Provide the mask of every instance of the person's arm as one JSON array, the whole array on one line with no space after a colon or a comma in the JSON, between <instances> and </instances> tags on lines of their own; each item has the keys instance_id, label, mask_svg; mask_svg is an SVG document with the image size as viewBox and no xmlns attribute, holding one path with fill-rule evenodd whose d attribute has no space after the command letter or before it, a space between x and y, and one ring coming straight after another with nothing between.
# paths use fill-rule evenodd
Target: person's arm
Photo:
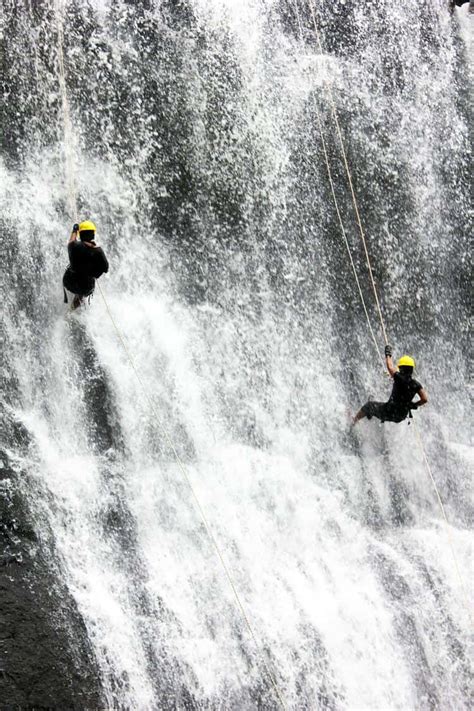
<instances>
[{"instance_id":1,"label":"person's arm","mask_svg":"<svg viewBox=\"0 0 474 711\"><path fill-rule=\"evenodd\" d=\"M419 397L420 399L414 403L410 403L410 409L417 409L428 402L428 397L426 391L422 387L418 392Z\"/></svg>"},{"instance_id":2,"label":"person's arm","mask_svg":"<svg viewBox=\"0 0 474 711\"><path fill-rule=\"evenodd\" d=\"M386 344L385 349L385 354L386 366L389 373L391 377L395 377L394 376L397 371L393 364L392 357L392 350L390 345Z\"/></svg>"},{"instance_id":3,"label":"person's arm","mask_svg":"<svg viewBox=\"0 0 474 711\"><path fill-rule=\"evenodd\" d=\"M95 244L90 244L91 247L95 248L100 256L100 257L102 264L103 273L107 273L109 269L109 264L104 252L102 248ZM85 243L88 244L90 243Z\"/></svg>"},{"instance_id":4,"label":"person's arm","mask_svg":"<svg viewBox=\"0 0 474 711\"><path fill-rule=\"evenodd\" d=\"M428 401L428 397L426 392L423 387L421 389L418 394L419 394L420 399L418 403L417 402L418 406L421 406L427 403Z\"/></svg>"},{"instance_id":5,"label":"person's arm","mask_svg":"<svg viewBox=\"0 0 474 711\"><path fill-rule=\"evenodd\" d=\"M71 234L68 241L68 244L77 240L79 231L79 226L76 222L73 226Z\"/></svg>"}]
</instances>

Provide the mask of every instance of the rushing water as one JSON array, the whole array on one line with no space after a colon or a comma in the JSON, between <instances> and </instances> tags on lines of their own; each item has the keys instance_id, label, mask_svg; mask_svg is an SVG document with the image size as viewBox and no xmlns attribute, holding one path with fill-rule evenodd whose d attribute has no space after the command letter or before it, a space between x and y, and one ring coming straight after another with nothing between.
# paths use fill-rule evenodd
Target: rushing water
<instances>
[{"instance_id":1,"label":"rushing water","mask_svg":"<svg viewBox=\"0 0 474 711\"><path fill-rule=\"evenodd\" d=\"M471 537L469 416L467 387L469 280L467 241L469 230L468 48L444 2L324 1L314 3L325 54L319 50L307 0L241 0L4 2L3 60L8 80L3 126L1 247L3 255L4 413L24 426L30 438L27 454L7 440L5 450L21 475L14 483L31 504L35 529L84 620L101 680L104 709L279 708L269 670L288 709L468 709L470 674L468 653ZM382 399L390 390L372 343L332 201L317 119L319 109L340 207L374 329L383 345L331 110L327 84L332 87L387 326L396 354L412 352L431 401L415 417L450 524L447 529L412 426L365 422L350 436L347 417L371 394ZM77 216L70 213L70 185L75 185L79 217L93 219L112 268L100 281L109 310L98 292L90 305L72 314L61 301L68 231ZM64 32L64 58L72 131L65 134L59 70L58 22ZM256 637L251 635L203 521L203 511Z\"/></svg>"}]
</instances>

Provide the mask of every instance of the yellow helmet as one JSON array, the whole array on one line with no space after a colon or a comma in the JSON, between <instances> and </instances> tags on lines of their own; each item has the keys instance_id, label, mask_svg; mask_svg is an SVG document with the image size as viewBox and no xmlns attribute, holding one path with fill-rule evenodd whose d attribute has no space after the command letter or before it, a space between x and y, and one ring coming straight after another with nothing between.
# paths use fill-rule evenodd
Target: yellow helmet
<instances>
[{"instance_id":1,"label":"yellow helmet","mask_svg":"<svg viewBox=\"0 0 474 711\"><path fill-rule=\"evenodd\" d=\"M403 355L399 360L397 365L399 366L397 367L405 366L409 366L413 368L415 368L415 362L413 358L407 355Z\"/></svg>"},{"instance_id":2,"label":"yellow helmet","mask_svg":"<svg viewBox=\"0 0 474 711\"><path fill-rule=\"evenodd\" d=\"M84 221L79 224L79 233L83 231L96 231L96 227L94 223L90 221Z\"/></svg>"}]
</instances>

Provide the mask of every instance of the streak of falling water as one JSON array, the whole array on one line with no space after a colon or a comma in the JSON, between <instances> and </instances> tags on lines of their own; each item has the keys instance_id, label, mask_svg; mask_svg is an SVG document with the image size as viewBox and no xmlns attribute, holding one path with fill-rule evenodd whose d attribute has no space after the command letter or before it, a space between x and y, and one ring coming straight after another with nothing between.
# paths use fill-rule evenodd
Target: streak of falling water
<instances>
[{"instance_id":1,"label":"streak of falling water","mask_svg":"<svg viewBox=\"0 0 474 711\"><path fill-rule=\"evenodd\" d=\"M371 394L384 398L390 385L379 375L331 201L315 116L316 101L322 111L339 200L368 302L371 296L325 89L328 80L333 87L390 335L398 353L413 352L431 404L416 416L447 511L453 543L465 583L469 578L471 550L467 376L468 269L466 239L469 227L467 77L457 23L439 2L317 3L326 54L318 55L307 3L299 1L303 38L299 37L294 2L262 0L126 3L94 0L65 3L65 64L74 138L74 156L80 216L93 218L112 265L101 285L148 394L145 398L99 295L80 313L68 314L61 302L60 282L65 260L65 238L74 217L68 214L54 9L48 3L7 8L9 80L21 104L8 103L2 181L2 234L7 266L3 324L6 341L5 410L25 424L33 444L23 466L22 490L34 504L36 530L52 554L85 622L103 684L104 707L123 709L216 708L276 708L277 701L260 660L266 656L288 708L381 709L469 708L468 616L441 515L411 427L362 423L358 435L348 433L347 414ZM148 405L148 396L174 444L226 561L260 644L255 648L177 462ZM24 52L25 37L35 51Z\"/></svg>"}]
</instances>

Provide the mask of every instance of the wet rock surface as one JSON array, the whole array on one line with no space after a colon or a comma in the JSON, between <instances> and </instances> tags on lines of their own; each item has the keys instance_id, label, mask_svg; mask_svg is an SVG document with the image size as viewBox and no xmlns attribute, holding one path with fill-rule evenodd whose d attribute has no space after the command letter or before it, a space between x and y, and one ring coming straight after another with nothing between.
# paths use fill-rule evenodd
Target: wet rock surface
<instances>
[{"instance_id":1,"label":"wet rock surface","mask_svg":"<svg viewBox=\"0 0 474 711\"><path fill-rule=\"evenodd\" d=\"M32 524L32 513L22 492L21 477L25 475L5 450L0 448L0 707L2 711L24 709L81 709L101 707L101 688L84 625L73 600L48 561L48 545L38 540ZM8 432L10 442L15 441L19 451L27 449L28 445L26 434L20 425L3 416L2 429Z\"/></svg>"}]
</instances>

